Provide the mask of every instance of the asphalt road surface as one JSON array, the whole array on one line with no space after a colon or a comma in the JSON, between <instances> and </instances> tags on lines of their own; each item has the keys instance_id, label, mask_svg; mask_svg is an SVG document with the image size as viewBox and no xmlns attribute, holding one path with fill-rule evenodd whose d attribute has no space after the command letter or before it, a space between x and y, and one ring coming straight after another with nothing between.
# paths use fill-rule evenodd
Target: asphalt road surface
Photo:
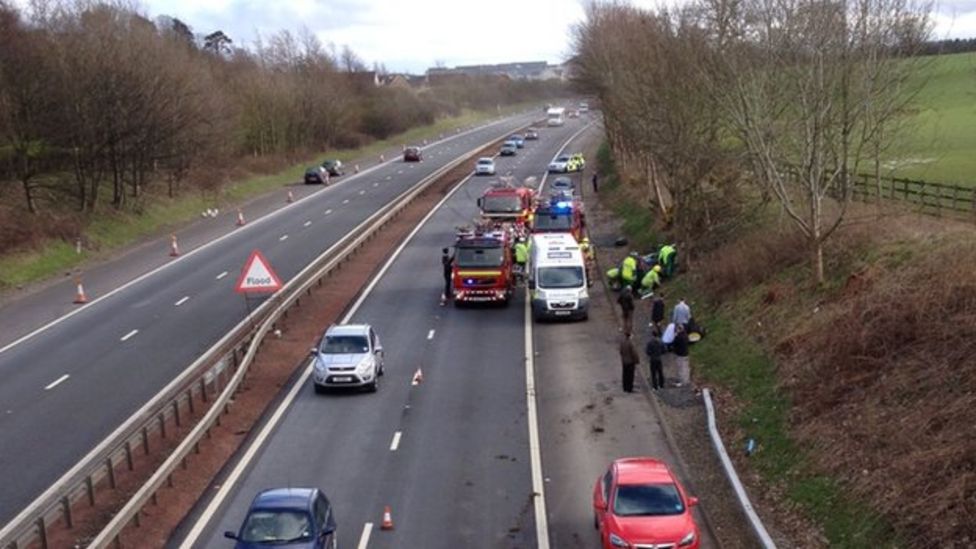
<instances>
[{"instance_id":1,"label":"asphalt road surface","mask_svg":"<svg viewBox=\"0 0 976 549\"><path fill-rule=\"evenodd\" d=\"M366 173L342 178L339 182L244 227L229 231L222 239L191 254L187 254L113 294L85 306L81 311L10 347L11 342L48 320L49 312L68 300L61 284L4 308L0 318L0 374L0 479L0 525L9 520L247 315L244 300L232 291L239 272L252 249L260 249L285 283L307 264L383 205L446 163L485 142L530 123L538 113L517 116L428 146L423 163L403 164L398 158ZM377 399L336 399L336 403L347 403L358 424L368 430L356 435L374 443L372 415L381 413L376 404L391 396L383 392ZM98 296L107 294L120 283L118 271L130 278L140 273L137 261L120 261L116 273L102 272L101 280L92 274L88 282ZM410 346L390 331L391 349ZM367 454L348 453L357 447L349 445L344 456L360 459ZM135 256L165 252L137 248ZM392 379L404 373L390 367ZM359 447L364 452L375 451L370 445ZM323 437L322 444L331 449L332 443Z\"/></svg>"},{"instance_id":2,"label":"asphalt road surface","mask_svg":"<svg viewBox=\"0 0 976 549\"><path fill-rule=\"evenodd\" d=\"M335 507L340 547L507 548L540 547L536 519L526 381L527 351L533 358L541 449L540 479L545 495L547 546L565 548L599 546L590 500L593 483L618 456L652 455L668 461L683 475L644 393L623 394L611 306L598 283L593 289L593 309L589 322L526 324L527 314L523 293L507 308L456 309L437 305L442 283L438 250L453 241L453 228L477 216L476 201L487 185L484 179L473 178L436 210L379 280L349 321L371 323L379 332L388 359L380 393L316 395L307 379L297 388L294 400L281 403L287 410L266 439L254 437L254 460L237 464L215 482L227 493L202 502L170 543L174 547L231 547L223 531L237 531L253 496L263 489L284 486L319 486L329 495ZM542 176L546 163L582 125L582 120L560 128L548 128L513 159L498 159L501 172L511 167L514 177ZM395 530L379 530L384 506L391 506ZM567 148L577 150L583 140L598 137L598 131L587 131ZM409 383L416 369L423 368L424 382L416 387ZM699 514L705 547L716 547Z\"/></svg>"}]
</instances>

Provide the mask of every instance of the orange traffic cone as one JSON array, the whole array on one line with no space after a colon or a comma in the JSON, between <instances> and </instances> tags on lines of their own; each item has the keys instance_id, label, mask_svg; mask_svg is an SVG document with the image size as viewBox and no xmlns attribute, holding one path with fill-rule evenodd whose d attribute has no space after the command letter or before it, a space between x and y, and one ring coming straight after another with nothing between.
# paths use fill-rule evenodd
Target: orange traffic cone
<instances>
[{"instance_id":1,"label":"orange traffic cone","mask_svg":"<svg viewBox=\"0 0 976 549\"><path fill-rule=\"evenodd\" d=\"M236 225L239 226L244 226L246 223L242 210L239 208L237 212L237 218Z\"/></svg>"},{"instance_id":2,"label":"orange traffic cone","mask_svg":"<svg viewBox=\"0 0 976 549\"><path fill-rule=\"evenodd\" d=\"M76 277L76 297L73 303L78 304L84 304L88 302L88 299L85 293L82 282L81 277Z\"/></svg>"},{"instance_id":3,"label":"orange traffic cone","mask_svg":"<svg viewBox=\"0 0 976 549\"><path fill-rule=\"evenodd\" d=\"M169 255L172 257L176 257L180 255L179 249L178 247L177 238L175 234L171 234L171 247Z\"/></svg>"},{"instance_id":4,"label":"orange traffic cone","mask_svg":"<svg viewBox=\"0 0 976 549\"><path fill-rule=\"evenodd\" d=\"M292 191L289 190L287 194L287 203L291 203L294 202L294 197Z\"/></svg>"},{"instance_id":5,"label":"orange traffic cone","mask_svg":"<svg viewBox=\"0 0 976 549\"><path fill-rule=\"evenodd\" d=\"M381 530L394 530L394 525L392 519L390 506L385 506L381 526Z\"/></svg>"},{"instance_id":6,"label":"orange traffic cone","mask_svg":"<svg viewBox=\"0 0 976 549\"><path fill-rule=\"evenodd\" d=\"M413 376L412 383L410 383L414 386L418 385L423 382L423 376L422 371L419 367Z\"/></svg>"}]
</instances>

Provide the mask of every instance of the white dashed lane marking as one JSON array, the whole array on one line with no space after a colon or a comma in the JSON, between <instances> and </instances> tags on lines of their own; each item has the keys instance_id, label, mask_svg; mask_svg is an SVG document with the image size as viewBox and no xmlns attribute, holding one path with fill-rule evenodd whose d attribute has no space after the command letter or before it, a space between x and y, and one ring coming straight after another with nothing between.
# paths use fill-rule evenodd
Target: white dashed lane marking
<instances>
[{"instance_id":1,"label":"white dashed lane marking","mask_svg":"<svg viewBox=\"0 0 976 549\"><path fill-rule=\"evenodd\" d=\"M331 209L329 209L325 211L324 214L327 215L331 214L334 211Z\"/></svg>"},{"instance_id":2,"label":"white dashed lane marking","mask_svg":"<svg viewBox=\"0 0 976 549\"><path fill-rule=\"evenodd\" d=\"M302 225L305 227L309 227L312 223L310 220L308 221L304 221L306 222Z\"/></svg>"},{"instance_id":3,"label":"white dashed lane marking","mask_svg":"<svg viewBox=\"0 0 976 549\"><path fill-rule=\"evenodd\" d=\"M402 433L400 430L395 433L390 446L390 451L396 451L398 448L401 439Z\"/></svg>"},{"instance_id":4,"label":"white dashed lane marking","mask_svg":"<svg viewBox=\"0 0 976 549\"><path fill-rule=\"evenodd\" d=\"M284 241L288 239L289 235L285 234L286 235L282 235L279 239L279 241Z\"/></svg>"},{"instance_id":5,"label":"white dashed lane marking","mask_svg":"<svg viewBox=\"0 0 976 549\"><path fill-rule=\"evenodd\" d=\"M124 342L133 337L139 333L139 329L134 329L128 333L120 338L120 341Z\"/></svg>"},{"instance_id":6,"label":"white dashed lane marking","mask_svg":"<svg viewBox=\"0 0 976 549\"><path fill-rule=\"evenodd\" d=\"M216 280L219 280L227 276L229 272L225 271L216 276Z\"/></svg>"},{"instance_id":7,"label":"white dashed lane marking","mask_svg":"<svg viewBox=\"0 0 976 549\"><path fill-rule=\"evenodd\" d=\"M69 374L65 374L60 377L43 388L46 391L51 390L63 382L67 380L70 376Z\"/></svg>"},{"instance_id":8,"label":"white dashed lane marking","mask_svg":"<svg viewBox=\"0 0 976 549\"><path fill-rule=\"evenodd\" d=\"M428 334L427 337L428 340L432 340L434 336L435 332L435 330L433 329L431 329Z\"/></svg>"},{"instance_id":9,"label":"white dashed lane marking","mask_svg":"<svg viewBox=\"0 0 976 549\"><path fill-rule=\"evenodd\" d=\"M349 203L349 199L344 199L342 203L344 204L348 204Z\"/></svg>"},{"instance_id":10,"label":"white dashed lane marking","mask_svg":"<svg viewBox=\"0 0 976 549\"><path fill-rule=\"evenodd\" d=\"M189 296L184 296L184 297L177 301L174 305L178 307L185 303L186 302L190 299Z\"/></svg>"},{"instance_id":11,"label":"white dashed lane marking","mask_svg":"<svg viewBox=\"0 0 976 549\"><path fill-rule=\"evenodd\" d=\"M360 190L359 193L360 195L364 195L366 191L364 190Z\"/></svg>"},{"instance_id":12,"label":"white dashed lane marking","mask_svg":"<svg viewBox=\"0 0 976 549\"><path fill-rule=\"evenodd\" d=\"M373 527L373 523L369 522L364 524L364 528L361 537L357 546L357 549L366 549L368 546L368 544Z\"/></svg>"}]
</instances>

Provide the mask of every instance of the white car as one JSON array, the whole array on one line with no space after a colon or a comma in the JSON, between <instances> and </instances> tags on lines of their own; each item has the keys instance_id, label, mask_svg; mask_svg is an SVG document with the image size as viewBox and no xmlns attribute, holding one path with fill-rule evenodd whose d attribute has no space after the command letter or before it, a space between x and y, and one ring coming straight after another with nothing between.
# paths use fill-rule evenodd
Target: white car
<instances>
[{"instance_id":1,"label":"white car","mask_svg":"<svg viewBox=\"0 0 976 549\"><path fill-rule=\"evenodd\" d=\"M315 390L319 394L329 388L346 387L365 387L373 393L379 389L379 378L384 372L384 356L380 340L371 326L367 324L331 325L326 331L319 345L310 349L314 363L313 382Z\"/></svg>"},{"instance_id":2,"label":"white car","mask_svg":"<svg viewBox=\"0 0 976 549\"><path fill-rule=\"evenodd\" d=\"M570 160L570 155L560 155L554 159L550 163L547 170L551 173L567 173Z\"/></svg>"},{"instance_id":3,"label":"white car","mask_svg":"<svg viewBox=\"0 0 976 549\"><path fill-rule=\"evenodd\" d=\"M495 164L493 159L488 157L482 157L477 160L475 168L475 175L495 175L496 171L495 168Z\"/></svg>"}]
</instances>

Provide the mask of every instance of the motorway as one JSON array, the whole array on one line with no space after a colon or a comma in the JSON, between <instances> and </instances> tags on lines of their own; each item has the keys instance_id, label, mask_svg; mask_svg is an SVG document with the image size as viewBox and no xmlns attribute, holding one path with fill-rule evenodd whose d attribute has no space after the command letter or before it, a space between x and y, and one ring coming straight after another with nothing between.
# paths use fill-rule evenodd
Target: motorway
<instances>
[{"instance_id":1,"label":"motorway","mask_svg":"<svg viewBox=\"0 0 976 549\"><path fill-rule=\"evenodd\" d=\"M235 230L230 225L223 236L144 274L127 267L126 276L139 278L113 289L103 283L97 294L105 296L43 328L54 307L37 305L68 301L56 286L4 309L0 319L0 379L0 465L0 525L7 522L247 315L244 300L232 291L239 272L252 249L261 249L284 283L379 208L458 156L530 123L539 113L531 113L509 118L427 146L423 163L405 164L398 159L333 184L271 214ZM133 252L145 255L145 248Z\"/></svg>"},{"instance_id":2,"label":"motorway","mask_svg":"<svg viewBox=\"0 0 976 549\"><path fill-rule=\"evenodd\" d=\"M598 547L590 501L592 484L614 458L630 455L653 455L675 463L645 393L622 394L615 342L616 325L600 283L593 287L594 309L588 322L533 324L522 292L508 308L456 308L437 305L442 285L439 249L453 243L454 228L477 217L476 201L493 178L472 178L444 201L405 245L346 320L373 324L382 339L386 357L385 383L377 394L315 394L307 379L310 368L280 405L280 421L265 424L242 453L243 457L215 481L212 498L202 501L171 542L171 547L232 547L222 532L238 529L253 495L265 488L287 486L319 486L329 495L335 509L340 547L379 548L519 547ZM547 163L572 136L571 153L599 135L595 129L583 130L584 120L570 120L564 128L543 128L538 142L528 142L515 158L498 158L499 175L509 171L519 180L529 176L542 177ZM395 530L379 530L384 506L391 506ZM532 454L530 440L537 425L542 451ZM424 383L410 385L416 368L423 369ZM526 386L529 378L539 384L534 399ZM538 402L538 422L528 410ZM703 547L716 547L707 534ZM538 459L541 468L533 472L532 459Z\"/></svg>"}]
</instances>

